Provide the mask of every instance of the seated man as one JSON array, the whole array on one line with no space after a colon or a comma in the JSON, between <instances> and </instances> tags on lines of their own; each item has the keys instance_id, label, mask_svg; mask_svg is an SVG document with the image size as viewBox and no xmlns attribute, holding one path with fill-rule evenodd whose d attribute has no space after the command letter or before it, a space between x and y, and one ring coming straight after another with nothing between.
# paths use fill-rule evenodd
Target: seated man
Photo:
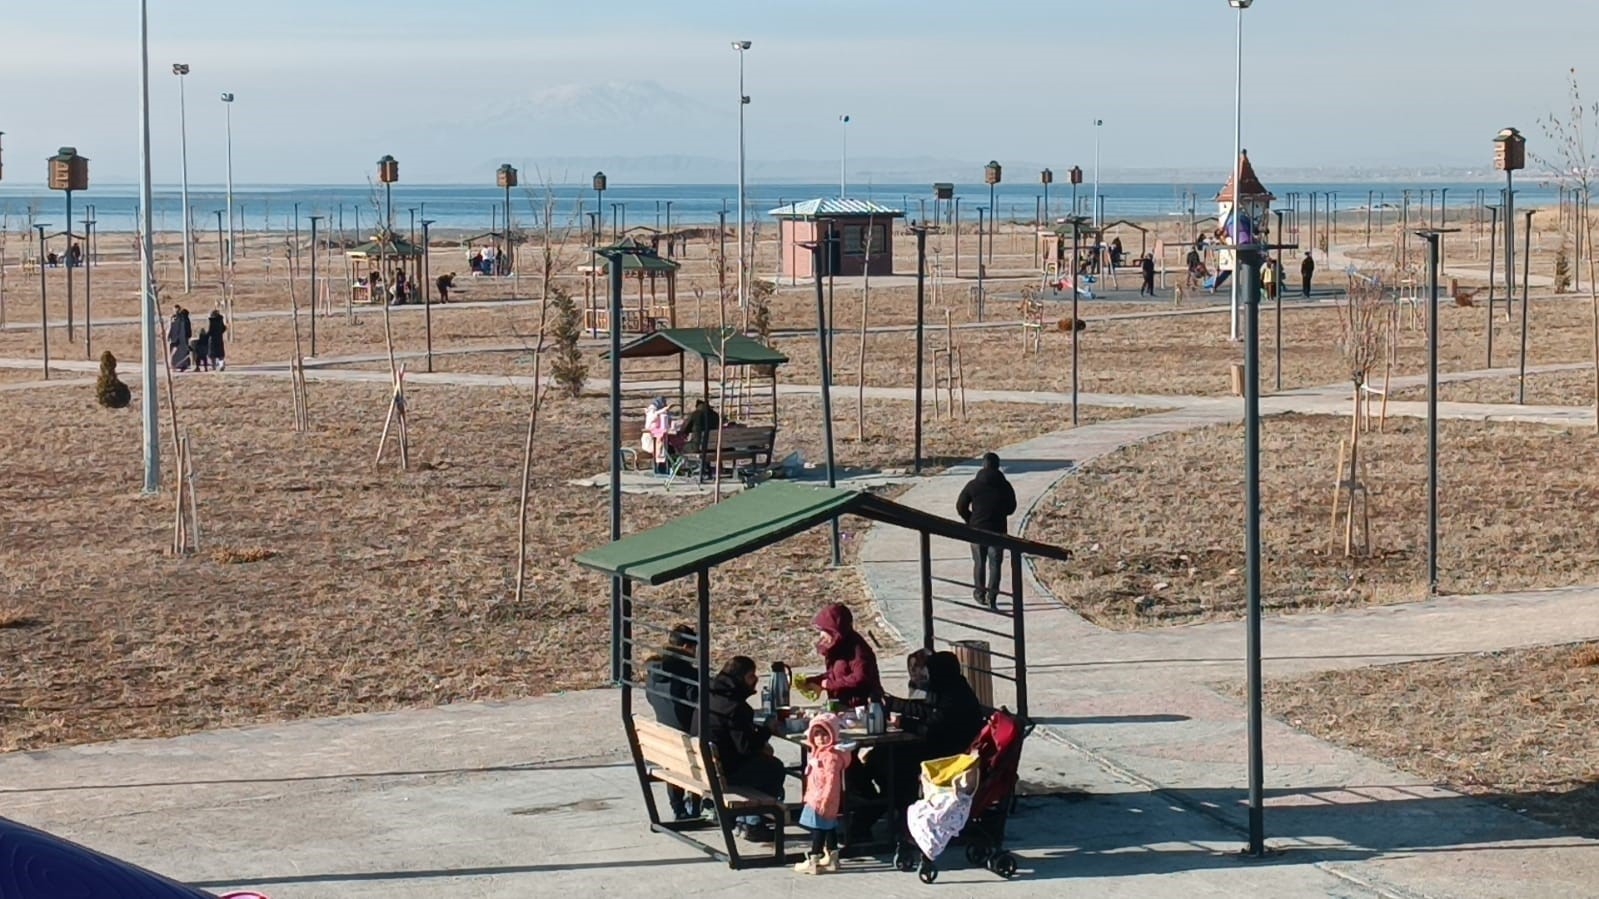
<instances>
[{"instance_id":1,"label":"seated man","mask_svg":"<svg viewBox=\"0 0 1599 899\"><path fill-rule=\"evenodd\" d=\"M767 728L757 727L749 699L756 691L759 680L755 662L746 656L735 656L724 665L709 686L709 722L702 722L696 709L691 732L697 736L703 732L715 746L725 779L730 786L745 786L781 800L786 773L784 764L772 752L769 740L778 724L775 716ZM772 828L758 816L743 816L739 820L740 835L753 842L770 842L774 836Z\"/></svg>"},{"instance_id":2,"label":"seated man","mask_svg":"<svg viewBox=\"0 0 1599 899\"><path fill-rule=\"evenodd\" d=\"M719 415L704 398L696 400L694 409L687 418L683 433L686 439L686 448L692 452L715 450L715 435L721 425Z\"/></svg>"}]
</instances>

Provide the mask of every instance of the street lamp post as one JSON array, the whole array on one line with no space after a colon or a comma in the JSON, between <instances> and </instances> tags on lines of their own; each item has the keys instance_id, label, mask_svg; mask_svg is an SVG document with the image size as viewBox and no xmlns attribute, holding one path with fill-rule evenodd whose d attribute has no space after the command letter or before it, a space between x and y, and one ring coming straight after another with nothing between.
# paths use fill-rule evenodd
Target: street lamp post
<instances>
[{"instance_id":1,"label":"street lamp post","mask_svg":"<svg viewBox=\"0 0 1599 899\"><path fill-rule=\"evenodd\" d=\"M309 270L310 303L311 307L310 322L310 353L313 358L317 355L316 330L316 324L318 305L317 286L317 259L318 253L317 244L318 228L319 222L326 216L320 215L310 215L309 219L310 223L310 242L311 256Z\"/></svg>"},{"instance_id":2,"label":"street lamp post","mask_svg":"<svg viewBox=\"0 0 1599 899\"><path fill-rule=\"evenodd\" d=\"M515 271L514 249L511 221L511 210L510 191L519 184L518 172L514 167L507 163L501 165L496 172L496 180L498 185L503 188L505 201L505 269L507 273Z\"/></svg>"},{"instance_id":3,"label":"street lamp post","mask_svg":"<svg viewBox=\"0 0 1599 899\"><path fill-rule=\"evenodd\" d=\"M43 380L49 380L49 345L48 338L49 330L47 292L47 283L45 273L45 248L47 223L36 223L34 227L38 235L38 260L41 314L41 326L43 365Z\"/></svg>"},{"instance_id":4,"label":"street lamp post","mask_svg":"<svg viewBox=\"0 0 1599 899\"><path fill-rule=\"evenodd\" d=\"M144 464L143 494L152 494L160 487L159 434L157 383L158 335L152 241L153 236L151 175L148 28L148 1L140 0L140 185L140 273L142 366L141 414Z\"/></svg>"},{"instance_id":5,"label":"street lamp post","mask_svg":"<svg viewBox=\"0 0 1599 899\"><path fill-rule=\"evenodd\" d=\"M182 255L184 271L184 293L191 293L194 267L192 257L193 247L189 209L186 133L186 106L185 77L190 73L190 65L181 63L172 65L172 73L178 77L180 88L180 150L182 186L181 191L184 251Z\"/></svg>"},{"instance_id":6,"label":"street lamp post","mask_svg":"<svg viewBox=\"0 0 1599 899\"><path fill-rule=\"evenodd\" d=\"M72 251L74 235L72 231L72 191L88 188L88 158L78 155L73 147L61 147L56 155L48 159L48 185L50 189L63 191L65 196L65 224L66 249L63 255L66 266L66 285L67 291L66 314L67 335L70 343L74 338L74 300L73 271L75 264Z\"/></svg>"},{"instance_id":7,"label":"street lamp post","mask_svg":"<svg viewBox=\"0 0 1599 899\"><path fill-rule=\"evenodd\" d=\"M1247 725L1248 735L1248 854L1258 857L1264 856L1264 777L1261 618L1260 443L1261 422L1260 411L1259 343L1260 271L1265 251L1257 243L1234 247L1235 281L1245 281L1246 318L1245 325L1244 451L1245 455L1246 625L1246 679L1248 699Z\"/></svg>"},{"instance_id":8,"label":"street lamp post","mask_svg":"<svg viewBox=\"0 0 1599 899\"><path fill-rule=\"evenodd\" d=\"M987 207L977 206L978 228L977 237L978 241L977 296L977 319L980 323L983 319L984 303L984 285L986 266L984 259L984 227L985 215L988 211ZM989 244L991 251L992 245L992 240Z\"/></svg>"},{"instance_id":9,"label":"street lamp post","mask_svg":"<svg viewBox=\"0 0 1599 899\"><path fill-rule=\"evenodd\" d=\"M1095 130L1095 153L1093 195L1094 208L1092 212L1094 226L1098 227L1101 223L1099 219L1100 152L1100 137L1103 120L1095 118L1094 122Z\"/></svg>"},{"instance_id":10,"label":"street lamp post","mask_svg":"<svg viewBox=\"0 0 1599 899\"><path fill-rule=\"evenodd\" d=\"M925 285L927 224L921 220L913 229L917 237L916 312L916 332L915 405L913 474L920 476L922 464L925 330Z\"/></svg>"},{"instance_id":11,"label":"street lamp post","mask_svg":"<svg viewBox=\"0 0 1599 899\"><path fill-rule=\"evenodd\" d=\"M1078 336L1080 332L1079 315L1079 269L1080 240L1082 228L1091 221L1086 217L1074 215L1069 219L1073 230L1073 246L1072 257L1069 261L1072 272L1071 280L1072 326L1071 340L1072 352L1072 423L1075 428L1079 421L1078 397L1079 393L1079 343Z\"/></svg>"},{"instance_id":12,"label":"street lamp post","mask_svg":"<svg viewBox=\"0 0 1599 899\"><path fill-rule=\"evenodd\" d=\"M997 184L1002 180L1002 166L996 161L991 160L984 168L984 179L990 189L990 201L989 208L991 225L998 219L998 211L995 202L995 192ZM982 243L982 218L980 212L979 221L979 277L981 281L984 259L981 247ZM988 253L987 262L992 263L993 246L994 242L991 238L988 242Z\"/></svg>"},{"instance_id":13,"label":"street lamp post","mask_svg":"<svg viewBox=\"0 0 1599 899\"><path fill-rule=\"evenodd\" d=\"M823 243L819 240L808 243L813 255L814 285L823 418L827 483L829 488L836 487L836 473L831 396L831 361L827 336L827 322L822 275L823 253ZM841 564L841 537L837 516L832 521L831 559L835 568Z\"/></svg>"},{"instance_id":14,"label":"street lamp post","mask_svg":"<svg viewBox=\"0 0 1599 899\"><path fill-rule=\"evenodd\" d=\"M233 209L233 184L231 142L231 108L236 96L230 92L224 92L219 96L225 108L226 148L226 196L227 230L226 253L228 271L232 270L235 258L235 243Z\"/></svg>"},{"instance_id":15,"label":"street lamp post","mask_svg":"<svg viewBox=\"0 0 1599 899\"><path fill-rule=\"evenodd\" d=\"M428 372L432 372L431 307L430 255L429 246L429 237L430 227L435 220L423 218L421 222L423 238L422 248L423 252L422 263L422 284L424 304L424 315L426 350L426 364Z\"/></svg>"},{"instance_id":16,"label":"street lamp post","mask_svg":"<svg viewBox=\"0 0 1599 899\"><path fill-rule=\"evenodd\" d=\"M1084 179L1084 173L1080 166L1073 166L1069 171L1069 180L1072 187L1072 211L1071 215L1075 217L1080 214L1078 204L1078 188Z\"/></svg>"},{"instance_id":17,"label":"street lamp post","mask_svg":"<svg viewBox=\"0 0 1599 899\"><path fill-rule=\"evenodd\" d=\"M847 126L850 121L850 116L846 114L839 116L840 128L841 149L840 172L840 199L844 199L847 195Z\"/></svg>"},{"instance_id":18,"label":"street lamp post","mask_svg":"<svg viewBox=\"0 0 1599 899\"><path fill-rule=\"evenodd\" d=\"M90 205L88 213L82 223L84 227L85 264L84 279L84 325L86 358L93 359L92 346L92 254L90 250L93 244L93 235L96 222L93 216L93 207Z\"/></svg>"},{"instance_id":19,"label":"street lamp post","mask_svg":"<svg viewBox=\"0 0 1599 899\"><path fill-rule=\"evenodd\" d=\"M750 97L745 93L744 80L744 54L752 47L752 42L747 40L732 41L732 48L738 53L739 65L738 169L737 212L738 239L737 246L739 256L737 268L738 284L737 291L739 308L744 308L746 299L745 206L745 108L750 102Z\"/></svg>"},{"instance_id":20,"label":"street lamp post","mask_svg":"<svg viewBox=\"0 0 1599 899\"><path fill-rule=\"evenodd\" d=\"M1230 6L1237 11L1236 69L1235 76L1235 140L1233 150L1233 177L1234 193L1233 214L1235 225L1233 239L1235 243L1240 212L1242 153L1241 125L1242 115L1243 11L1251 6L1254 0L1228 0ZM1238 273L1238 262L1236 251L1234 257L1234 270L1230 298L1230 339L1236 342L1239 338L1240 288Z\"/></svg>"}]
</instances>

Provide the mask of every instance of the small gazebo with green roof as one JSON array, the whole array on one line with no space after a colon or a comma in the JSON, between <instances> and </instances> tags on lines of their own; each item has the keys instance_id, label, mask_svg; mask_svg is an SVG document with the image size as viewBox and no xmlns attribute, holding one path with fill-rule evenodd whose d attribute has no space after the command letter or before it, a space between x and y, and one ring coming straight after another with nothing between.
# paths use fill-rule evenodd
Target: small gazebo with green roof
<instances>
[{"instance_id":1,"label":"small gazebo with green roof","mask_svg":"<svg viewBox=\"0 0 1599 899\"><path fill-rule=\"evenodd\" d=\"M424 255L424 248L391 231L372 236L370 240L346 251L347 272L350 276L350 289L352 296L366 293L366 302L383 302L386 298L375 294L374 289L394 281L393 272L411 267L408 277L413 285L420 284L420 261ZM378 285L371 284L370 272L377 272L381 279Z\"/></svg>"},{"instance_id":2,"label":"small gazebo with green roof","mask_svg":"<svg viewBox=\"0 0 1599 899\"><path fill-rule=\"evenodd\" d=\"M776 368L789 361L787 356L753 338L729 328L665 328L639 337L620 347L621 360L676 360L675 371L667 368L636 367L623 369L623 393L638 396L652 396L663 393L662 385L676 378L678 407L686 411L686 358L697 356L702 364L702 396L725 415L735 416L742 424L777 426ZM712 365L722 369L739 369L738 374L731 378L717 377L718 394L712 396Z\"/></svg>"},{"instance_id":3,"label":"small gazebo with green roof","mask_svg":"<svg viewBox=\"0 0 1599 899\"><path fill-rule=\"evenodd\" d=\"M620 255L623 278L635 278L639 285L637 311L624 308L622 326L624 332L647 333L660 328L676 328L676 277L681 264L668 257L660 255L656 249L629 236L609 246L592 248L594 262L578 270L603 281L610 271L606 253ZM609 329L609 304L599 304L599 291L597 286L591 293L586 315L586 327L593 333ZM666 298L664 306L658 302L656 286L658 278L664 278L666 285ZM645 294L646 280L650 286L648 300Z\"/></svg>"}]
</instances>

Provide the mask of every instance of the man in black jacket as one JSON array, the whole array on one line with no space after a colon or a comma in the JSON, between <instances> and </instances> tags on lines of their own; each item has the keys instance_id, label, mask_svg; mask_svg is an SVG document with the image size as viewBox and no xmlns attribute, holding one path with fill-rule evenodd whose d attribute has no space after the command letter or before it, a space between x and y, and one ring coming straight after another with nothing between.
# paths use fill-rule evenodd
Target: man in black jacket
<instances>
[{"instance_id":1,"label":"man in black jacket","mask_svg":"<svg viewBox=\"0 0 1599 899\"><path fill-rule=\"evenodd\" d=\"M1307 250L1301 263L1302 293L1305 298L1310 298L1312 282L1316 266L1312 253Z\"/></svg>"},{"instance_id":2,"label":"man in black jacket","mask_svg":"<svg viewBox=\"0 0 1599 899\"><path fill-rule=\"evenodd\" d=\"M1001 471L998 455L991 452L984 455L982 469L963 489L957 501L957 511L962 520L973 528L998 534L1007 534L1007 518L1016 511L1017 503L1014 489ZM997 606L1004 551L996 546L987 546L973 543L971 547L974 562L973 597L978 604L993 608Z\"/></svg>"},{"instance_id":3,"label":"man in black jacket","mask_svg":"<svg viewBox=\"0 0 1599 899\"><path fill-rule=\"evenodd\" d=\"M773 730L755 725L754 711L747 701L755 692L758 681L754 660L743 656L735 656L724 665L709 687L709 723L706 735L716 748L718 760L728 785L745 786L781 799L786 772L783 763L771 753L769 742ZM770 842L774 836L771 827L757 815L739 819L741 835L754 842ZM702 724L696 712L692 731L697 737L701 732Z\"/></svg>"}]
</instances>

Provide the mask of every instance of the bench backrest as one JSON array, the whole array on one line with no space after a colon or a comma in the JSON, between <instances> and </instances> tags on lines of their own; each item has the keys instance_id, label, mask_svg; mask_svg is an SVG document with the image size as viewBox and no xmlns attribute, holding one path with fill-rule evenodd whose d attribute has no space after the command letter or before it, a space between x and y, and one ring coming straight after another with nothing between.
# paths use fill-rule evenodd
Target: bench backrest
<instances>
[{"instance_id":1,"label":"bench backrest","mask_svg":"<svg viewBox=\"0 0 1599 899\"><path fill-rule=\"evenodd\" d=\"M641 439L644 427L643 419L623 419L620 424L619 440L623 446L637 444Z\"/></svg>"},{"instance_id":2,"label":"bench backrest","mask_svg":"<svg viewBox=\"0 0 1599 899\"><path fill-rule=\"evenodd\" d=\"M730 427L721 429L721 447L724 452L752 449L770 450L775 439L775 427L749 427ZM717 447L715 435L709 435L706 444L706 451L714 453Z\"/></svg>"},{"instance_id":3,"label":"bench backrest","mask_svg":"<svg viewBox=\"0 0 1599 899\"><path fill-rule=\"evenodd\" d=\"M708 793L710 786L710 766L706 764L697 740L684 732L656 721L635 715L633 723L641 756L647 765L664 768L679 776L692 779L704 785Z\"/></svg>"}]
</instances>

